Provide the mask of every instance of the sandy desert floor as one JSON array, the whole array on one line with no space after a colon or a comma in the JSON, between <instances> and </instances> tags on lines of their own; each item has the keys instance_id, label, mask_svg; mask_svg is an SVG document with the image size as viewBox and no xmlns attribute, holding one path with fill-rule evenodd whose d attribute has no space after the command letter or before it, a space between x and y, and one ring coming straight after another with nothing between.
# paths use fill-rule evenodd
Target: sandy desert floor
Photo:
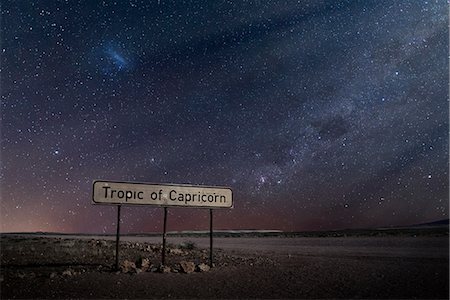
<instances>
[{"instance_id":1,"label":"sandy desert floor","mask_svg":"<svg viewBox=\"0 0 450 300\"><path fill-rule=\"evenodd\" d=\"M113 237L98 237L1 235L1 298L8 298L377 298L414 298L449 299L449 237L362 237L328 238L214 238L215 252L215 267L208 271L198 272L199 264L208 263L209 252L207 248L210 241L206 238L168 238L169 247L166 256L166 273L159 268L161 256L160 238L123 237L121 244L121 261L137 262L137 267L116 272L113 268L115 247ZM184 261L196 266L196 271L187 273L181 266ZM149 265L139 269L139 263L144 257Z\"/></svg>"}]
</instances>

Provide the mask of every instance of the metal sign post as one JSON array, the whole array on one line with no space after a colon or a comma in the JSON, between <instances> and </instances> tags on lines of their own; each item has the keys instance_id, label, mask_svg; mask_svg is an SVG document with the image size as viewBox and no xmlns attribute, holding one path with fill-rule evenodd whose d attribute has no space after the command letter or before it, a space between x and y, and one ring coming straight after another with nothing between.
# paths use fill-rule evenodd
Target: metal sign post
<instances>
[{"instance_id":1,"label":"metal sign post","mask_svg":"<svg viewBox=\"0 0 450 300\"><path fill-rule=\"evenodd\" d=\"M213 265L213 211L212 209L208 210L210 211L210 266L212 269Z\"/></svg>"},{"instance_id":2,"label":"metal sign post","mask_svg":"<svg viewBox=\"0 0 450 300\"><path fill-rule=\"evenodd\" d=\"M120 226L120 219L121 205L118 205L117 208L117 222L116 241L116 254L115 267L116 271L119 270L119 252Z\"/></svg>"},{"instance_id":3,"label":"metal sign post","mask_svg":"<svg viewBox=\"0 0 450 300\"><path fill-rule=\"evenodd\" d=\"M119 270L120 217L121 205L132 205L136 206L145 205L151 205L164 208L163 238L162 245L162 254L161 258L163 267L165 264L167 228L167 207L179 207L208 208L210 217L210 257L209 259L210 267L213 267L213 209L222 209L233 208L233 202L232 191L230 187L208 186L203 186L180 184L157 184L134 182L108 181L97 180L93 182L93 191L92 196L93 204L108 204L117 205L116 255L115 268Z\"/></svg>"},{"instance_id":4,"label":"metal sign post","mask_svg":"<svg viewBox=\"0 0 450 300\"><path fill-rule=\"evenodd\" d=\"M162 251L162 266L166 265L165 264L165 260L166 246L166 236L167 218L167 207L164 207L164 213L163 230L163 234Z\"/></svg>"}]
</instances>

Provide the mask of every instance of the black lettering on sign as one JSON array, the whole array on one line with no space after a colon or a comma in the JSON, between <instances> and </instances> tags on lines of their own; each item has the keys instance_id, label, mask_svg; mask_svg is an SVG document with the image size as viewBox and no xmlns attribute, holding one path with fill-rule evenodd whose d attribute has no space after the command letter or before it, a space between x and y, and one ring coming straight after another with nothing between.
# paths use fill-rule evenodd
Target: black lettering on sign
<instances>
[{"instance_id":1,"label":"black lettering on sign","mask_svg":"<svg viewBox=\"0 0 450 300\"><path fill-rule=\"evenodd\" d=\"M175 190L171 190L169 194L169 196L170 200L175 201L176 200L176 196L177 192ZM174 195L172 198L172 193L174 193Z\"/></svg>"},{"instance_id":2,"label":"black lettering on sign","mask_svg":"<svg viewBox=\"0 0 450 300\"><path fill-rule=\"evenodd\" d=\"M105 189L105 198L108 198L108 189L111 189L109 188L111 187L107 186L102 187Z\"/></svg>"},{"instance_id":3,"label":"black lettering on sign","mask_svg":"<svg viewBox=\"0 0 450 300\"><path fill-rule=\"evenodd\" d=\"M143 197L144 192L142 191L131 191L115 190L108 186L103 186L104 192L105 192L104 197L113 199L115 196L120 199L125 199L126 202L131 199L137 199L144 200L144 195Z\"/></svg>"}]
</instances>

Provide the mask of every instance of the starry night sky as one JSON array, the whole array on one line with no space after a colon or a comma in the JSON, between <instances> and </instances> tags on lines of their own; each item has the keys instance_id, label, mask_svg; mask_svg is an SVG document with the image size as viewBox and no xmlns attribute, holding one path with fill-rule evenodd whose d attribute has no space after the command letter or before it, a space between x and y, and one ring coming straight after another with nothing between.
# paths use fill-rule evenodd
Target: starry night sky
<instances>
[{"instance_id":1,"label":"starry night sky","mask_svg":"<svg viewBox=\"0 0 450 300\"><path fill-rule=\"evenodd\" d=\"M181 183L230 186L234 192L235 209L216 211L214 226L218 229L277 229L290 231L372 227L419 223L448 218L448 132L449 128L448 91L448 4L444 1L366 1L168 1L7 1L1 1L1 231L47 231L92 233L115 232L115 207L91 205L92 182L96 179L164 183ZM123 208L123 232L152 232L161 230L163 209L147 206ZM208 211L204 209L169 208L168 230L199 230L208 228Z\"/></svg>"}]
</instances>

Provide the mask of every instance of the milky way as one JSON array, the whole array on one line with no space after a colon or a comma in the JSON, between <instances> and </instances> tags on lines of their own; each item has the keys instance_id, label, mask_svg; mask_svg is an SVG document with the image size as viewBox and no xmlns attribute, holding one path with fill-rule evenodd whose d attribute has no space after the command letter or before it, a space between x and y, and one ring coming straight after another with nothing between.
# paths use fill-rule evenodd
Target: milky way
<instances>
[{"instance_id":1,"label":"milky way","mask_svg":"<svg viewBox=\"0 0 450 300\"><path fill-rule=\"evenodd\" d=\"M1 231L114 232L114 207L91 205L92 182L96 179L161 183L181 183L229 186L234 190L234 209L216 211L215 226L222 229L278 229L291 231L371 227L412 224L448 218L448 4L443 1L311 1L246 2L210 1L66 1L56 2L2 1L1 69L2 123ZM150 232L161 230L162 210L154 207L125 207L123 211L123 232ZM205 229L208 225L207 210L169 209L169 230Z\"/></svg>"}]
</instances>

